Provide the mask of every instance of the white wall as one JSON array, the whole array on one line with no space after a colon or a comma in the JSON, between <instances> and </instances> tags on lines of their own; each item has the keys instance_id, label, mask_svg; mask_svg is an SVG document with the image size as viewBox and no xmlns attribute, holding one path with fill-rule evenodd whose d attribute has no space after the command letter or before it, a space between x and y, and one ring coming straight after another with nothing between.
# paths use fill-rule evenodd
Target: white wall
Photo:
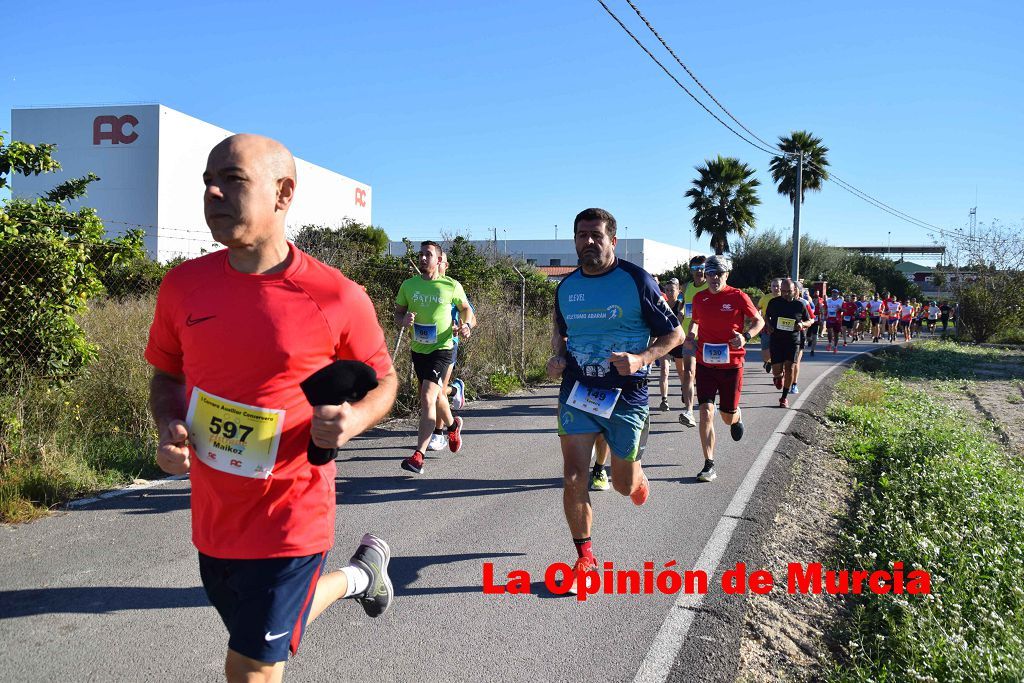
<instances>
[{"instance_id":1,"label":"white wall","mask_svg":"<svg viewBox=\"0 0 1024 683\"><path fill-rule=\"evenodd\" d=\"M221 247L213 241L205 221L203 206L204 184L202 178L210 150L225 138L231 136L231 132L164 106L159 106L160 131L158 205L159 247L157 257L161 262L177 256L193 257Z\"/></svg>"},{"instance_id":2,"label":"white wall","mask_svg":"<svg viewBox=\"0 0 1024 683\"><path fill-rule=\"evenodd\" d=\"M11 178L12 196L30 198L42 195L63 181L95 172L101 179L89 185L87 198L69 203L71 210L86 206L93 207L107 224L109 234L121 234L132 225L156 225L158 217L156 192L160 118L157 105L12 109L12 139L31 143L56 143L55 157L62 165L62 171L36 176L15 176ZM134 126L126 122L121 129L126 138L116 144L105 136L96 141L94 135L98 117L134 116L138 121ZM147 240L147 248L155 253L156 241L155 236ZM114 126L103 125L100 132L110 132Z\"/></svg>"},{"instance_id":3,"label":"white wall","mask_svg":"<svg viewBox=\"0 0 1024 683\"><path fill-rule=\"evenodd\" d=\"M192 256L220 247L211 240L203 213L203 174L210 149L233 132L161 105L127 105L122 106L16 109L12 111L12 139L28 142L56 142L56 157L64 169L56 174L12 178L12 193L18 197L40 196L64 180L95 172L102 179L90 185L86 199L75 202L71 207L92 206L106 223L109 235L117 235L134 226L146 230L146 249L162 261L179 255ZM347 219L370 224L372 219L372 187L300 159L296 159L298 182L296 196L287 216L289 235L306 223L337 227ZM97 117L117 117L124 125L102 125L100 139L95 138Z\"/></svg>"}]
</instances>

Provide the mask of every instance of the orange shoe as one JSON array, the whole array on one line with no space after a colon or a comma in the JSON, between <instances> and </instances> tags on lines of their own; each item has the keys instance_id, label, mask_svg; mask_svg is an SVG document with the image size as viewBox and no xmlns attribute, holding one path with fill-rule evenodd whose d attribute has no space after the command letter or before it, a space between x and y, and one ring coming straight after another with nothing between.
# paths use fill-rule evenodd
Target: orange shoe
<instances>
[{"instance_id":1,"label":"orange shoe","mask_svg":"<svg viewBox=\"0 0 1024 683\"><path fill-rule=\"evenodd\" d=\"M573 576L571 586L567 593L571 595L578 595L578 583L579 577L589 571L597 571L597 566L596 559L590 555L586 555L577 559L572 571Z\"/></svg>"},{"instance_id":2,"label":"orange shoe","mask_svg":"<svg viewBox=\"0 0 1024 683\"><path fill-rule=\"evenodd\" d=\"M642 472L643 479L639 487L630 494L630 498L635 505L640 506L644 505L648 498L650 493L650 486L646 474Z\"/></svg>"}]
</instances>

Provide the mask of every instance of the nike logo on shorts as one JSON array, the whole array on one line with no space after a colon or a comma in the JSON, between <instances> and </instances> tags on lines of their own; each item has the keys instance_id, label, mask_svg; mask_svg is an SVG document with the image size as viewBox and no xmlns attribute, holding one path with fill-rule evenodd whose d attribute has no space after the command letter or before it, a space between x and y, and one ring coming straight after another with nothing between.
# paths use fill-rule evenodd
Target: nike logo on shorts
<instances>
[{"instance_id":1,"label":"nike logo on shorts","mask_svg":"<svg viewBox=\"0 0 1024 683\"><path fill-rule=\"evenodd\" d=\"M270 642L276 640L287 635L290 632L281 632L283 633L273 635L268 631L265 635L265 641Z\"/></svg>"}]
</instances>

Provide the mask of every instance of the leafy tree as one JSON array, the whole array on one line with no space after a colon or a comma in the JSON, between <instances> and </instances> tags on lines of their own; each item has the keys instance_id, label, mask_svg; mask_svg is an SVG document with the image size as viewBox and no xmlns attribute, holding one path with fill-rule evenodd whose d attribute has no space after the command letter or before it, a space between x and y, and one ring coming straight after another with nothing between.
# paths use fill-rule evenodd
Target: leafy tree
<instances>
[{"instance_id":1,"label":"leafy tree","mask_svg":"<svg viewBox=\"0 0 1024 683\"><path fill-rule=\"evenodd\" d=\"M72 377L94 356L94 351L73 317L84 308L88 299L104 292L100 274L123 259L142 257L141 238L106 241L105 228L95 211L87 207L69 212L63 202L83 196L89 183L99 179L91 175L63 183L45 197L34 200L12 199L0 207L0 261L4 274L0 281L0 380L12 376L23 365L48 378L60 380ZM51 172L61 167L52 155L56 146L48 144L33 145L15 141L5 145L0 136L0 187L6 186L12 172L24 175Z\"/></svg>"},{"instance_id":2,"label":"leafy tree","mask_svg":"<svg viewBox=\"0 0 1024 683\"><path fill-rule=\"evenodd\" d=\"M788 136L779 136L779 150L790 154L774 157L769 165L770 172L780 194L789 198L791 204L795 204L797 193L797 172L800 158L795 155L802 151L804 159L800 197L801 204L803 204L807 190L820 191L824 180L828 179L828 148L822 145L822 140L807 131L794 131Z\"/></svg>"},{"instance_id":3,"label":"leafy tree","mask_svg":"<svg viewBox=\"0 0 1024 683\"><path fill-rule=\"evenodd\" d=\"M10 174L15 173L23 175L37 175L55 171L60 169L60 164L51 156L57 146L53 144L33 144L16 141L4 144L6 131L0 131L0 188L6 188Z\"/></svg>"},{"instance_id":4,"label":"leafy tree","mask_svg":"<svg viewBox=\"0 0 1024 683\"><path fill-rule=\"evenodd\" d=\"M971 283L958 287L956 295L960 305L957 326L958 335L968 338L977 343L985 343L1000 331L1017 329L1024 326L1024 273L1016 271L987 272Z\"/></svg>"},{"instance_id":5,"label":"leafy tree","mask_svg":"<svg viewBox=\"0 0 1024 683\"><path fill-rule=\"evenodd\" d=\"M761 203L756 191L759 182L754 176L754 170L737 159L719 155L714 159L706 160L704 165L696 167L699 176L691 182L693 186L684 194L691 199L689 207L693 212L692 222L697 238L707 234L711 236L711 246L718 256L729 250L728 235L733 233L742 238L755 227L756 221L752 209Z\"/></svg>"},{"instance_id":6,"label":"leafy tree","mask_svg":"<svg viewBox=\"0 0 1024 683\"><path fill-rule=\"evenodd\" d=\"M347 221L338 229L315 225L306 225L302 227L293 240L296 245L304 251L315 254L325 252L341 254L351 254L354 258L377 257L383 255L387 250L389 239L386 232L380 227L366 225L353 221Z\"/></svg>"}]
</instances>

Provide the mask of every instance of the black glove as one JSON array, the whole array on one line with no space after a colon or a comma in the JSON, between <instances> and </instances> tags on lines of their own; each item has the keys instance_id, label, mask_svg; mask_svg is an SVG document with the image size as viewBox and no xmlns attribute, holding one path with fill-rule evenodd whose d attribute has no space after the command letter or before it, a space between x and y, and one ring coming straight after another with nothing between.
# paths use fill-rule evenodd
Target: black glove
<instances>
[{"instance_id":1,"label":"black glove","mask_svg":"<svg viewBox=\"0 0 1024 683\"><path fill-rule=\"evenodd\" d=\"M338 360L322 368L300 383L300 387L311 405L339 405L344 402L354 403L362 399L372 390L378 386L376 374L371 367L362 362L349 360ZM315 445L311 437L306 455L312 465L323 465L334 460L337 456L338 448L326 449Z\"/></svg>"}]
</instances>

